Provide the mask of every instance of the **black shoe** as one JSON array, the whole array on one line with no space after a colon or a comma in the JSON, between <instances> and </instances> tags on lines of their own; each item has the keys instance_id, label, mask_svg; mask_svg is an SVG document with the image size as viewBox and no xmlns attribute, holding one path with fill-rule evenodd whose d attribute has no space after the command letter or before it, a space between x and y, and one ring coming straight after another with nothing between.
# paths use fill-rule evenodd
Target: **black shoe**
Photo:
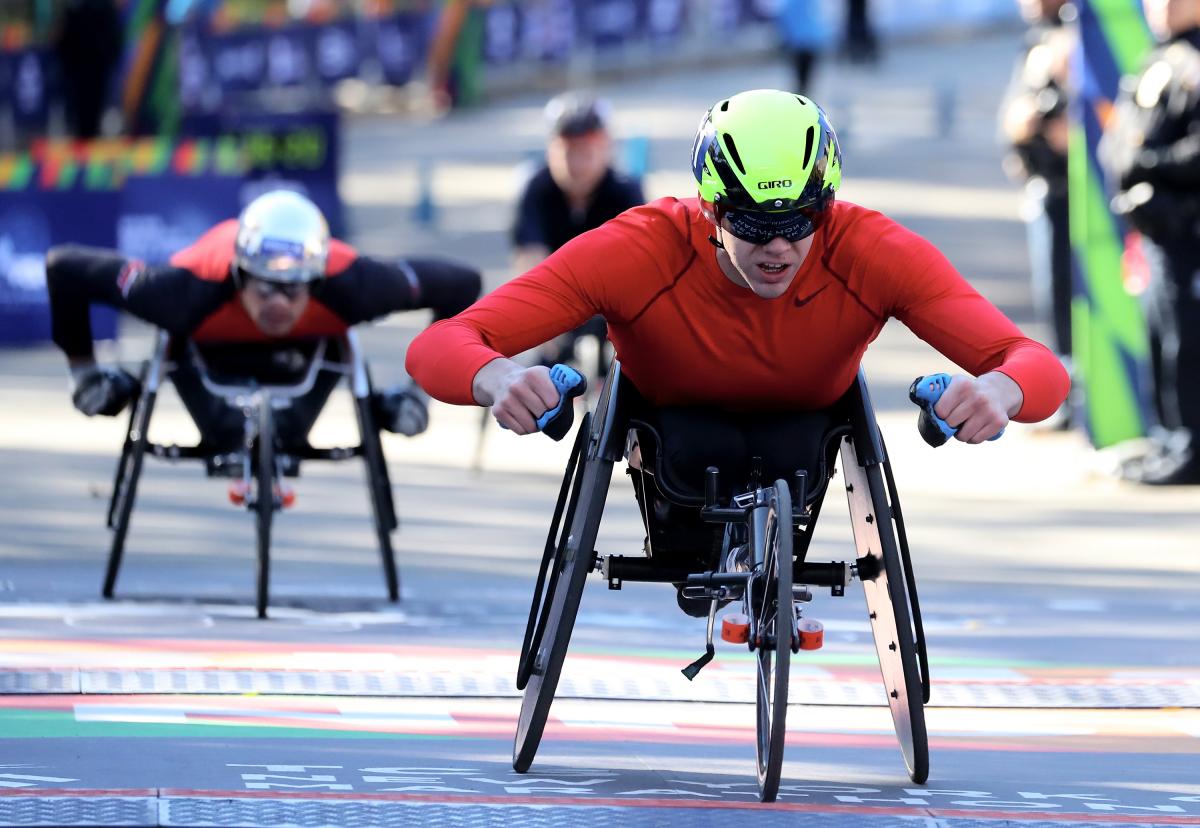
<instances>
[{"instance_id":1,"label":"black shoe","mask_svg":"<svg viewBox=\"0 0 1200 828\"><path fill-rule=\"evenodd\" d=\"M1144 485L1159 486L1200 485L1200 463L1193 462L1180 464L1165 464L1153 469L1144 470L1142 476L1136 481Z\"/></svg>"},{"instance_id":2,"label":"black shoe","mask_svg":"<svg viewBox=\"0 0 1200 828\"><path fill-rule=\"evenodd\" d=\"M1121 476L1128 481L1145 485L1162 486L1185 485L1200 485L1200 460L1191 455L1191 451L1179 453L1159 450L1130 461L1121 467Z\"/></svg>"}]
</instances>

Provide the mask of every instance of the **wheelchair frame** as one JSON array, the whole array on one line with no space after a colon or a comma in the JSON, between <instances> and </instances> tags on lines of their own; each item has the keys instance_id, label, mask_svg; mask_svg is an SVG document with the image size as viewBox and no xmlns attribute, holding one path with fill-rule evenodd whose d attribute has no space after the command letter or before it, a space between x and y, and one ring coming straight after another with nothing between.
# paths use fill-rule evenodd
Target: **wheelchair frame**
<instances>
[{"instance_id":1,"label":"wheelchair frame","mask_svg":"<svg viewBox=\"0 0 1200 828\"><path fill-rule=\"evenodd\" d=\"M659 468L653 479L663 497L681 506L698 506L708 522L746 523L749 537L765 537L770 513L791 515L792 533L776 532L780 563L767 582L778 587L778 605L811 599L807 585L829 587L833 596L841 596L852 579L862 582L888 704L910 779L920 785L928 778L928 744L923 707L929 698L928 662L916 588L898 495L862 370L834 410L839 421L826 435L826 446L839 448L856 549L856 562L807 562L806 556L833 470L810 490L802 472L793 483L781 480L734 497L727 506L717 504L716 474L710 469L703 498L685 494L672 487ZM525 691L514 742L513 769L525 773L534 759L553 700L588 572L600 571L612 589L619 589L622 581L683 582L714 596L708 620L709 660L718 589L736 580L727 572L697 572L646 557L601 556L594 548L614 463L625 458L634 430L649 427L635 416L635 390L615 361L595 407L579 426L546 541L518 667L517 687ZM772 687L765 687L760 665L758 704L758 772L760 800L772 802L778 791L785 725L788 658L798 647L794 626L787 636L779 624ZM708 662L703 656L692 673Z\"/></svg>"},{"instance_id":2,"label":"wheelchair frame","mask_svg":"<svg viewBox=\"0 0 1200 828\"><path fill-rule=\"evenodd\" d=\"M279 486L280 477L297 475L300 460L342 460L361 456L365 462L374 523L390 601L399 601L399 577L390 535L398 526L391 485L378 428L370 404L372 388L368 367L354 331L348 331L341 340L343 360L326 360L327 338L320 339L304 377L294 385L221 384L211 378L197 352L199 375L205 390L244 413L244 437L241 447L233 453L210 451L201 444L194 446L165 445L150 442L148 430L158 391L171 366L168 361L169 335L159 330L152 355L142 366L139 394L131 410L124 444L116 468L106 523L114 531L102 592L105 599L113 596L144 459L148 455L168 461L199 460L208 464L210 477L222 468L239 468L247 488L246 507L255 514L257 546L256 607L258 618L266 618L269 593L270 541L274 513L282 508ZM301 452L280 452L275 437L274 413L310 391L322 371L336 373L347 379L353 396L361 443L353 447L315 448L306 445Z\"/></svg>"}]
</instances>

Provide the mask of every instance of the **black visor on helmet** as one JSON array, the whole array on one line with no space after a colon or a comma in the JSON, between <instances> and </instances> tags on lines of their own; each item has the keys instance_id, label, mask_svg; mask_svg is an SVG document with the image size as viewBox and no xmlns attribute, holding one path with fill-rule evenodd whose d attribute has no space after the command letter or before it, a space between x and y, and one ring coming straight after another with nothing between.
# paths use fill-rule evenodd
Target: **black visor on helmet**
<instances>
[{"instance_id":1,"label":"black visor on helmet","mask_svg":"<svg viewBox=\"0 0 1200 828\"><path fill-rule=\"evenodd\" d=\"M764 245L780 236L790 243L797 242L813 234L823 221L827 211L808 207L784 211L756 211L733 209L721 210L721 216L728 224L728 230L739 239L757 245Z\"/></svg>"}]
</instances>

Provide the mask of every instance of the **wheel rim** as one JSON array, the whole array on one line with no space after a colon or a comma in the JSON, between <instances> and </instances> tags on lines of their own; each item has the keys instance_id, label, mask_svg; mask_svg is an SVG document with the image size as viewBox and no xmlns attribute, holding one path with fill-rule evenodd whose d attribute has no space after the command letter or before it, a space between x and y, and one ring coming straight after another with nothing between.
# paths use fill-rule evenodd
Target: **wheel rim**
<instances>
[{"instance_id":1,"label":"wheel rim","mask_svg":"<svg viewBox=\"0 0 1200 828\"><path fill-rule=\"evenodd\" d=\"M752 599L759 602L753 609L761 636L757 646L756 734L759 792L761 801L773 801L777 794L782 765L786 728L788 681L791 647L791 565L790 498L785 483L779 482L776 487L768 515L764 542L766 547L762 571L764 580L757 594L752 593ZM787 514L787 531L782 530L780 515Z\"/></svg>"},{"instance_id":2,"label":"wheel rim","mask_svg":"<svg viewBox=\"0 0 1200 828\"><path fill-rule=\"evenodd\" d=\"M541 739L566 655L588 574L592 570L594 546L610 481L612 461L597 460L594 468L585 469L580 475L578 496L570 521L565 523L563 540L552 563L551 584L548 588L541 616L544 620L528 656L529 667L544 653L544 660L539 671L531 670L524 692L514 745L514 769L523 773L532 763Z\"/></svg>"},{"instance_id":3,"label":"wheel rim","mask_svg":"<svg viewBox=\"0 0 1200 828\"><path fill-rule=\"evenodd\" d=\"M534 593L518 666L517 688L522 691L529 682L534 661L544 636L550 604L563 564L563 555L580 494L583 473L582 448L590 427L590 413L581 422L560 491L547 540L547 545L535 584Z\"/></svg>"}]
</instances>

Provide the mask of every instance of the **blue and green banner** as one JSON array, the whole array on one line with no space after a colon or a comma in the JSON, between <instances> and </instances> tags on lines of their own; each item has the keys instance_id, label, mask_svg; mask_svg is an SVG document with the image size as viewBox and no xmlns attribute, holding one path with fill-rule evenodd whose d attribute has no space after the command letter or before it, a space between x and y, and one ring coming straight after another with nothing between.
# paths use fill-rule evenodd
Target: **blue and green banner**
<instances>
[{"instance_id":1,"label":"blue and green banner","mask_svg":"<svg viewBox=\"0 0 1200 828\"><path fill-rule=\"evenodd\" d=\"M1073 258L1072 342L1077 384L1082 388L1083 420L1093 446L1100 448L1145 435L1148 423L1148 340L1143 316L1136 300L1126 288L1121 267L1126 229L1108 207L1113 194L1099 167L1098 145L1111 114L1121 76L1136 73L1153 42L1142 17L1140 0L1082 0L1078 3L1080 42L1072 68L1076 96L1072 99L1069 156L1070 229Z\"/></svg>"}]
</instances>

